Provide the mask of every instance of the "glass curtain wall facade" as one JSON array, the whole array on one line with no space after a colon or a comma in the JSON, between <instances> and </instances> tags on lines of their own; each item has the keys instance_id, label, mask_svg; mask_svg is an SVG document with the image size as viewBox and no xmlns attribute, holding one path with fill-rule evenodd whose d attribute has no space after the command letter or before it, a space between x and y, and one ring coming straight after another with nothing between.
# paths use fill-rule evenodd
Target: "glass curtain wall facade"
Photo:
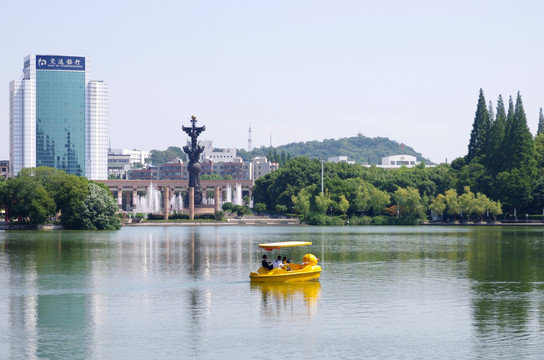
<instances>
[{"instance_id":1,"label":"glass curtain wall facade","mask_svg":"<svg viewBox=\"0 0 544 360\"><path fill-rule=\"evenodd\" d=\"M29 55L25 59L22 79L10 82L10 159L12 176L16 176L21 169L28 167L47 166L66 171L67 173L98 180L107 178L107 159L108 119L107 115L108 87L104 82L90 80L89 61L83 57L73 56Z\"/></svg>"},{"instance_id":2,"label":"glass curtain wall facade","mask_svg":"<svg viewBox=\"0 0 544 360\"><path fill-rule=\"evenodd\" d=\"M85 176L85 73L80 71L65 71L37 70L36 77L36 166L46 166L63 170L70 174Z\"/></svg>"}]
</instances>

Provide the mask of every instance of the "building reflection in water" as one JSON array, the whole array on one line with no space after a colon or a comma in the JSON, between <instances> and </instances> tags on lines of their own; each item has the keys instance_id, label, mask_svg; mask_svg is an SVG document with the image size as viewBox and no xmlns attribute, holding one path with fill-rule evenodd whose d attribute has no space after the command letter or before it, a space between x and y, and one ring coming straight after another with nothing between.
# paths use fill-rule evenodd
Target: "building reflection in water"
<instances>
[{"instance_id":1,"label":"building reflection in water","mask_svg":"<svg viewBox=\"0 0 544 360\"><path fill-rule=\"evenodd\" d=\"M252 292L261 292L261 313L265 320L273 320L292 319L304 313L304 317L310 317L317 312L321 289L321 285L319 281L310 281L306 282L282 283L250 283ZM306 312L300 312L301 307L306 307Z\"/></svg>"},{"instance_id":2,"label":"building reflection in water","mask_svg":"<svg viewBox=\"0 0 544 360\"><path fill-rule=\"evenodd\" d=\"M10 353L14 355L18 354L26 358L36 357L38 350L38 326L37 322L38 318L38 290L36 264L35 259L31 258L27 259L23 259L22 262L13 262L9 265L18 270L25 269L26 273L25 277L21 278L20 274L14 271L9 272L9 287L20 287L29 290L19 295L11 295L9 298L9 315L10 333L24 338L25 342L10 341L8 350L2 353Z\"/></svg>"},{"instance_id":3,"label":"building reflection in water","mask_svg":"<svg viewBox=\"0 0 544 360\"><path fill-rule=\"evenodd\" d=\"M71 354L88 354L87 340L90 335L87 324L89 313L87 303L89 298L83 289L87 284L87 268L84 264L85 255L81 251L83 246L78 242L63 244L69 251L63 251L62 239L54 234L42 237L39 241L18 244L13 242L6 253L9 264L9 281L8 288L12 289L9 301L9 330L10 336L9 352L13 357L30 358L61 358ZM62 341L62 339L72 339L68 342Z\"/></svg>"},{"instance_id":4,"label":"building reflection in water","mask_svg":"<svg viewBox=\"0 0 544 360\"><path fill-rule=\"evenodd\" d=\"M127 350L124 342L116 343L113 339L131 339L140 337L145 326L145 334L162 334L176 338L180 333L180 323L191 347L205 351L207 347L207 337L214 327L213 307L228 300L238 291L246 297L249 271L258 265L254 235L250 233L212 227L162 228L134 228L115 233L89 232L81 233L61 232L24 235L24 242L19 233L0 238L0 275L5 275L5 287L4 306L0 308L6 315L0 318L0 329L10 334L0 346L0 354L20 355L24 358L65 358L75 354L88 358L104 358L112 348ZM263 301L287 308L290 301L302 316L315 312L315 302L319 294L319 282L300 288L284 287L283 294L262 287Z\"/></svg>"}]
</instances>

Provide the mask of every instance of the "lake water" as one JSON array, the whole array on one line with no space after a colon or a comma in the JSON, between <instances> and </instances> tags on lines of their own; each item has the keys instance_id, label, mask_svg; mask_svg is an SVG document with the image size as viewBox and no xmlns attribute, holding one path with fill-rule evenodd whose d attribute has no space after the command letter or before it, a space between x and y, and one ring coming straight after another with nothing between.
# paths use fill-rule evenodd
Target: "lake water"
<instances>
[{"instance_id":1,"label":"lake water","mask_svg":"<svg viewBox=\"0 0 544 360\"><path fill-rule=\"evenodd\" d=\"M150 226L146 227L126 227L117 232L27 231L0 232L0 359L180 359L184 358L229 359L294 357L305 359L541 359L544 355L544 227L350 227ZM248 273L260 266L261 251L256 244L289 240L312 241L311 252L320 258L323 271L320 281L294 285L256 285L249 282ZM287 254L299 262L307 249L303 248Z\"/></svg>"}]
</instances>

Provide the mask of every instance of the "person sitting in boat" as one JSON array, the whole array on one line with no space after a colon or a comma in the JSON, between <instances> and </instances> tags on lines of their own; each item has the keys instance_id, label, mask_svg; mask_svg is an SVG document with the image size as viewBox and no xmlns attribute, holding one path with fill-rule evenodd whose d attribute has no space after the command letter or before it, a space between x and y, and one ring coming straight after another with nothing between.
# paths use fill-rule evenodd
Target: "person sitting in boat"
<instances>
[{"instance_id":1,"label":"person sitting in boat","mask_svg":"<svg viewBox=\"0 0 544 360\"><path fill-rule=\"evenodd\" d=\"M284 269L288 271L291 270L289 266L290 260L289 261L285 255L282 260L283 268Z\"/></svg>"},{"instance_id":2,"label":"person sitting in boat","mask_svg":"<svg viewBox=\"0 0 544 360\"><path fill-rule=\"evenodd\" d=\"M273 267L274 269L279 268L283 268L283 265L281 256L279 256L276 258L278 259L273 262Z\"/></svg>"},{"instance_id":3,"label":"person sitting in boat","mask_svg":"<svg viewBox=\"0 0 544 360\"><path fill-rule=\"evenodd\" d=\"M267 260L267 255L265 254L264 253L262 263L262 267L263 267L269 270L273 269L273 267Z\"/></svg>"}]
</instances>

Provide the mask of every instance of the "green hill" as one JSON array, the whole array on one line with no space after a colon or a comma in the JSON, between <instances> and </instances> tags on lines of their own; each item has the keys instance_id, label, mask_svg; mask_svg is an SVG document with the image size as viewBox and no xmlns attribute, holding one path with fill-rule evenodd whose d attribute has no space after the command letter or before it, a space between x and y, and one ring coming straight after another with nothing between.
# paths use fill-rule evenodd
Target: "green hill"
<instances>
[{"instance_id":1,"label":"green hill","mask_svg":"<svg viewBox=\"0 0 544 360\"><path fill-rule=\"evenodd\" d=\"M361 164L377 165L381 163L381 158L387 156L402 154L416 156L418 161L423 161L427 164L433 164L430 160L423 158L422 154L416 152L413 148L389 139L381 137L371 138L362 135L348 138L334 139L326 139L322 141L313 141L293 143L270 148L271 147L264 147L253 149L250 153L240 148L237 152L245 161L257 156L269 156L269 154L275 152L280 155L283 153L291 158L299 156L305 156L311 158L324 159L335 156L347 156L349 160Z\"/></svg>"}]
</instances>

